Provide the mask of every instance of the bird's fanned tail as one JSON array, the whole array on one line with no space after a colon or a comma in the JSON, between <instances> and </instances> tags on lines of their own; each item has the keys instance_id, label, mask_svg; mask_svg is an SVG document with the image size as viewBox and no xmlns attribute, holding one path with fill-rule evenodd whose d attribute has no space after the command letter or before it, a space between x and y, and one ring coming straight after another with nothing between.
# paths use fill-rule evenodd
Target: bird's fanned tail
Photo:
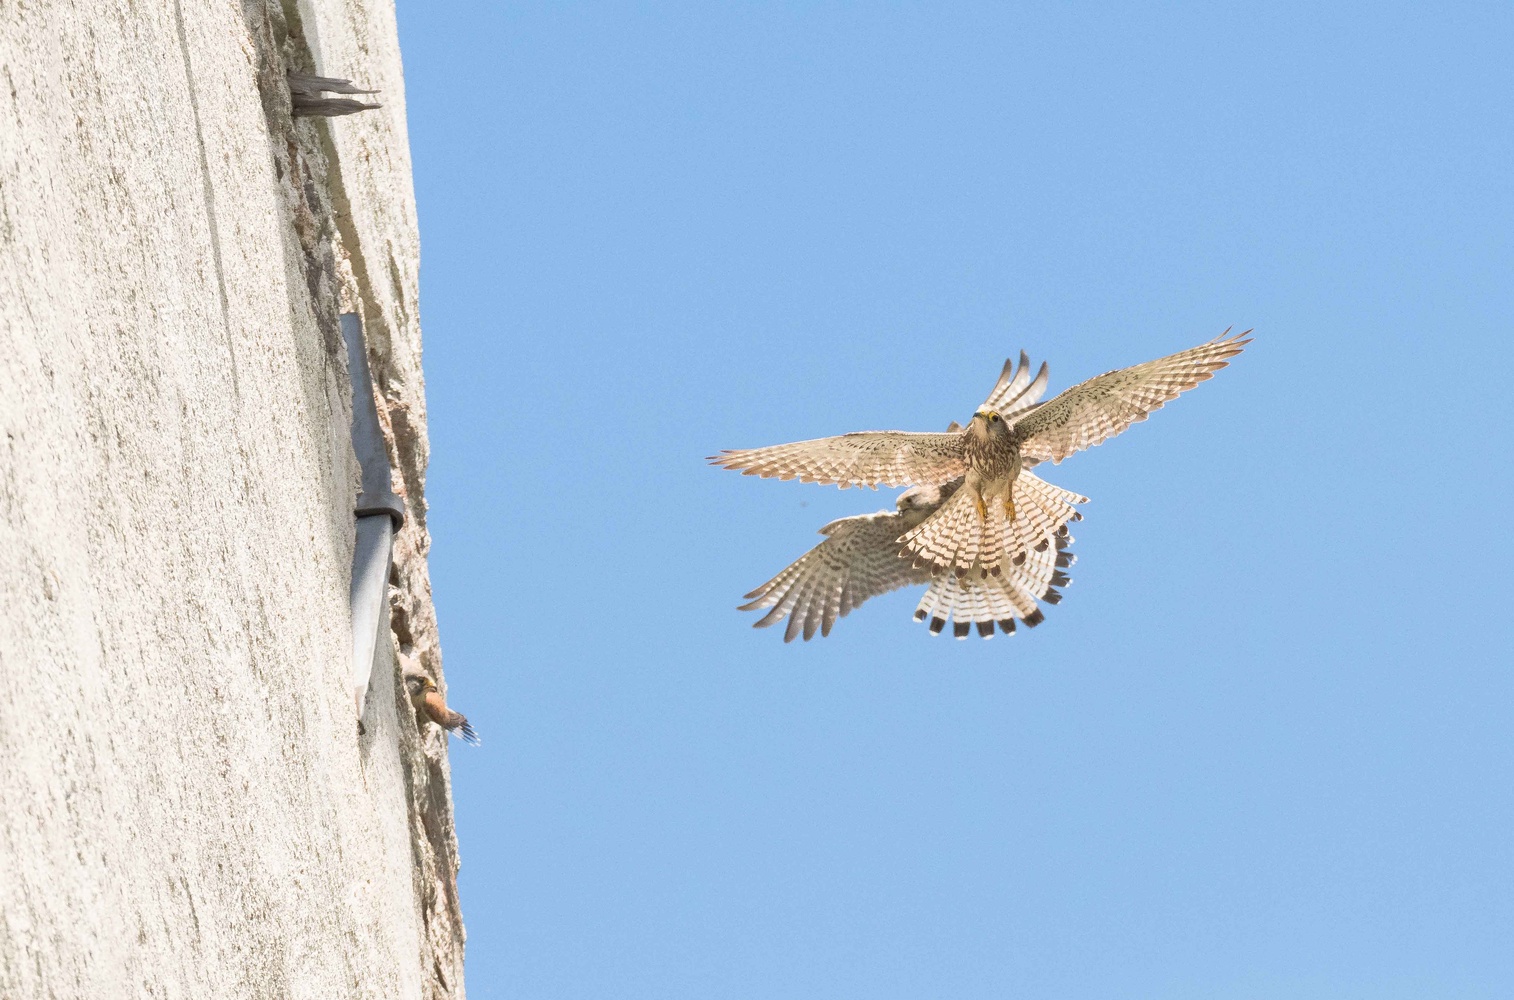
<instances>
[{"instance_id":1,"label":"bird's fanned tail","mask_svg":"<svg viewBox=\"0 0 1514 1000\"><path fill-rule=\"evenodd\" d=\"M1059 603L1061 595L1058 589L1072 582L1063 570L1076 560L1068 549L1073 540L1064 525L1042 548L1023 553L1019 563L1011 562L998 577L987 576L975 570L961 577L954 573L940 573L934 579L913 615L917 621L927 621L931 634L940 634L950 621L955 638L964 639L974 630L983 638L991 638L997 629L1005 634L1014 634L1017 621L1033 628L1045 619L1037 600L1050 604Z\"/></svg>"},{"instance_id":2,"label":"bird's fanned tail","mask_svg":"<svg viewBox=\"0 0 1514 1000\"><path fill-rule=\"evenodd\" d=\"M1030 472L1022 471L1013 484L1012 493L1016 509L1014 521L1004 524L1002 538L1003 550L1012 558L1017 554L1033 550L1042 542L1054 537L1068 522L1080 520L1082 516L1076 506L1089 502L1087 497L1051 484Z\"/></svg>"},{"instance_id":3,"label":"bird's fanned tail","mask_svg":"<svg viewBox=\"0 0 1514 1000\"><path fill-rule=\"evenodd\" d=\"M1016 515L1010 519L999 502L986 502L986 516L980 513L970 490L960 489L937 512L899 539L918 564L929 565L934 571L964 575L974 570L993 576L1001 572L1004 564L1050 540L1064 524L1079 517L1075 504L1087 502L1087 498L1050 484L1023 470L1010 488Z\"/></svg>"},{"instance_id":4,"label":"bird's fanned tail","mask_svg":"<svg viewBox=\"0 0 1514 1000\"><path fill-rule=\"evenodd\" d=\"M987 522L981 517L976 506L976 498L968 489L960 489L920 525L902 536L900 540L917 565L927 566L934 572L943 571L965 574L969 568L978 565L995 517L1003 518L1003 511L989 508ZM992 558L992 566L998 566L996 550Z\"/></svg>"}]
</instances>

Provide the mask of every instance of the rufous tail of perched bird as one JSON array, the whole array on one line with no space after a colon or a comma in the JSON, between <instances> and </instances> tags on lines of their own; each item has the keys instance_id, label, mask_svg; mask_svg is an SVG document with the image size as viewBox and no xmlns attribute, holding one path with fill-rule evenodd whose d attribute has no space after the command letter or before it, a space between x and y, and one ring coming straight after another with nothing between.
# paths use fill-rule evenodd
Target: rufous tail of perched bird
<instances>
[{"instance_id":1,"label":"rufous tail of perched bird","mask_svg":"<svg viewBox=\"0 0 1514 1000\"><path fill-rule=\"evenodd\" d=\"M425 718L446 730L460 736L464 741L479 746L481 740L465 716L450 709L434 681L429 676L422 674L406 674L405 683L418 718Z\"/></svg>"}]
</instances>

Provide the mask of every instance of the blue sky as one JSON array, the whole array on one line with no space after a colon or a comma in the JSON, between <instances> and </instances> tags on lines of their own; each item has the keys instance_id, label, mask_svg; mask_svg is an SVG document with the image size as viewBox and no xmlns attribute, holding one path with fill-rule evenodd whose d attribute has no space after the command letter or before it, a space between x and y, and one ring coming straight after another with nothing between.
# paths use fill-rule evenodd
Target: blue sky
<instances>
[{"instance_id":1,"label":"blue sky","mask_svg":"<svg viewBox=\"0 0 1514 1000\"><path fill-rule=\"evenodd\" d=\"M473 998L1507 997L1514 989L1514 662L1510 359L1514 10L1506 5L981 5L536 5L399 1L419 213L430 425L432 570L452 698L486 738L452 753ZM809 547L830 518L891 507L892 494L747 479L703 464L711 452L886 426L931 431L967 417L1020 348L1050 362L1054 388L1202 342L1232 325L1258 332L1237 363L1116 440L1045 472L1092 499L1077 530L1075 582L1038 630L988 642L931 637L909 618L917 592L880 597L840 623L828 640L787 645L734 609L741 596Z\"/></svg>"}]
</instances>

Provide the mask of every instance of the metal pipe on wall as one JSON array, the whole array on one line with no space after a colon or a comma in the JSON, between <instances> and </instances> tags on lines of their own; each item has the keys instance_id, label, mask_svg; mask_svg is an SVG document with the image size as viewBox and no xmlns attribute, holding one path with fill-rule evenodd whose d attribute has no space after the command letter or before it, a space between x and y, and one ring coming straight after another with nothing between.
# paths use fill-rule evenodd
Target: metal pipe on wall
<instances>
[{"instance_id":1,"label":"metal pipe on wall","mask_svg":"<svg viewBox=\"0 0 1514 1000\"><path fill-rule=\"evenodd\" d=\"M352 679L357 717L361 721L373 670L380 631L386 623L387 588L395 534L404 523L405 509L403 500L392 492L388 449L379 424L361 319L356 313L345 313L340 317L353 394L352 441L361 469L361 489L355 507L355 543L350 595L353 647Z\"/></svg>"}]
</instances>

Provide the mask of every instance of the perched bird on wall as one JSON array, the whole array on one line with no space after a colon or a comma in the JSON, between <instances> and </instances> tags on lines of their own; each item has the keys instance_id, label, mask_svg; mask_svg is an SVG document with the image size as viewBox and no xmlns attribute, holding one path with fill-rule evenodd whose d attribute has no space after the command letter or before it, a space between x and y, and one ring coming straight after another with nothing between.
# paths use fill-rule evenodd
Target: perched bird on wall
<instances>
[{"instance_id":1,"label":"perched bird on wall","mask_svg":"<svg viewBox=\"0 0 1514 1000\"><path fill-rule=\"evenodd\" d=\"M418 671L405 670L404 680L418 719L427 719L446 730L457 734L466 742L476 746L482 742L464 715L449 709L437 686L430 676Z\"/></svg>"},{"instance_id":2,"label":"perched bird on wall","mask_svg":"<svg viewBox=\"0 0 1514 1000\"><path fill-rule=\"evenodd\" d=\"M957 619L956 635L965 636L971 623L987 636L1011 595L1034 592L1039 578L1026 578L1032 554L1048 552L1084 498L1061 491L1026 471L1043 461L1056 462L1106 441L1222 368L1249 343L1248 332L1231 337L1228 330L1218 338L1183 352L1088 379L1042 404L1049 373L1044 362L1032 377L1027 354L1006 362L996 385L965 429L954 423L945 433L870 431L754 449L723 451L709 462L748 475L848 486L936 487L937 493L901 496L899 511L836 521L821 530L831 538L750 596L757 598L746 609L772 608L759 626L790 617L786 640L802 628L807 639L870 596L920 581L932 583L916 617L930 616L936 632L949 616ZM900 569L884 572L887 533L896 529ZM807 560L833 567L824 578L801 571ZM801 587L783 582L801 576L810 582ZM838 573L840 563L857 568ZM884 587L863 594L869 584Z\"/></svg>"},{"instance_id":3,"label":"perched bird on wall","mask_svg":"<svg viewBox=\"0 0 1514 1000\"><path fill-rule=\"evenodd\" d=\"M838 519L819 529L826 539L746 597L751 600L739 610L768 611L753 627L770 627L788 618L784 641L829 634L835 622L871 598L909 585L929 585L914 614L917 621L929 620L930 632L938 635L951 620L956 638L966 638L975 626L980 637L992 638L996 627L1005 634L1014 634L1017 620L1032 628L1045 619L1036 602L1059 603L1061 594L1054 588L1072 583L1063 571L1075 561L1065 521L1082 517L1072 506L1087 499L1050 485L1025 472L1023 494L1032 498L1036 516L1058 525L1050 537L1018 555L996 576L980 569L960 577L953 573L932 573L932 568L915 562L900 537L929 517L962 486L962 478L941 486L922 486L907 491L896 500L897 510Z\"/></svg>"}]
</instances>

